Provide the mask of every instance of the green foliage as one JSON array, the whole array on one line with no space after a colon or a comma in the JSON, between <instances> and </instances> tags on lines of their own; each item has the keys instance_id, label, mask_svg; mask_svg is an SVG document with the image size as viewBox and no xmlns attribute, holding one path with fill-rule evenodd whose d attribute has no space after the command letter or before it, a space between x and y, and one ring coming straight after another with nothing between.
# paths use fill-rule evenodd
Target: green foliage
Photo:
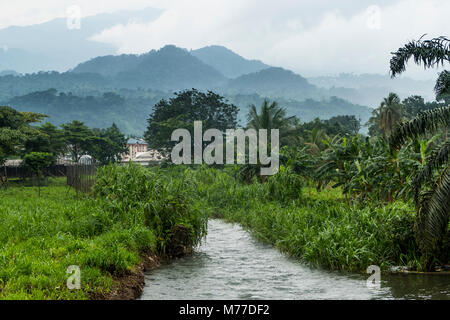
<instances>
[{"instance_id":1,"label":"green foliage","mask_svg":"<svg viewBox=\"0 0 450 320\"><path fill-rule=\"evenodd\" d=\"M251 128L257 130L264 129L268 130L277 129L279 130L280 143L283 144L289 141L289 139L293 134L298 121L296 117L292 116L288 117L286 114L286 109L278 106L276 102L269 103L270 102L265 99L260 108L259 114L255 105L249 105L249 112L247 115L247 128Z\"/></svg>"},{"instance_id":2,"label":"green foliage","mask_svg":"<svg viewBox=\"0 0 450 320\"><path fill-rule=\"evenodd\" d=\"M405 143L409 139L413 139L417 136L436 132L440 128L448 128L450 125L450 107L444 107L440 108L436 108L432 110L425 111L421 113L416 117L409 121L401 123L392 134L389 138L390 143L393 148L400 146Z\"/></svg>"},{"instance_id":3,"label":"green foliage","mask_svg":"<svg viewBox=\"0 0 450 320\"><path fill-rule=\"evenodd\" d=\"M40 173L44 169L50 166L52 162L54 156L50 153L40 152L33 152L28 154L23 157L23 166L32 171L35 173Z\"/></svg>"},{"instance_id":4,"label":"green foliage","mask_svg":"<svg viewBox=\"0 0 450 320\"><path fill-rule=\"evenodd\" d=\"M383 137L387 137L394 129L397 124L402 120L404 112L403 107L397 94L390 92L388 97L384 98L382 102L378 108L373 110L372 115L368 122L369 128L369 133L372 137L378 134L383 134Z\"/></svg>"},{"instance_id":5,"label":"green foliage","mask_svg":"<svg viewBox=\"0 0 450 320\"><path fill-rule=\"evenodd\" d=\"M93 129L94 139L93 137L92 142L88 148L89 154L98 162L103 165L111 163L120 162L122 155L127 152L127 140L125 136L118 128L114 123L110 128L104 129Z\"/></svg>"},{"instance_id":6,"label":"green foliage","mask_svg":"<svg viewBox=\"0 0 450 320\"><path fill-rule=\"evenodd\" d=\"M123 133L121 133L117 126L114 123L110 128L104 129L90 129L80 121L73 121L73 122L61 125L62 129L63 138L72 156L73 161L78 162L83 155L89 154L96 161L103 165L120 161L121 159L121 155L127 151L126 144L126 139Z\"/></svg>"},{"instance_id":7,"label":"green foliage","mask_svg":"<svg viewBox=\"0 0 450 320\"><path fill-rule=\"evenodd\" d=\"M395 76L405 71L407 63L410 58L413 58L415 63L419 65L423 64L424 68L431 68L437 65L442 64L450 59L450 40L443 36L431 39L432 40L422 40L423 36L418 41L411 41L400 48L399 48L397 52L394 52L390 62L390 67L392 76Z\"/></svg>"},{"instance_id":8,"label":"green foliage","mask_svg":"<svg viewBox=\"0 0 450 320\"><path fill-rule=\"evenodd\" d=\"M147 130L144 135L145 139L149 144L149 147L166 153L177 143L171 141L171 135L174 130L180 128L184 128L191 131L191 136L193 136L193 125L194 121L203 121L203 131L213 127L223 132L227 129L231 129L236 127L237 123L236 116L237 118L238 108L232 104L227 103L224 97L210 91L205 93L192 89L193 90L179 92L172 98L168 101L164 99L155 105L153 113L149 116Z\"/></svg>"},{"instance_id":9,"label":"green foliage","mask_svg":"<svg viewBox=\"0 0 450 320\"><path fill-rule=\"evenodd\" d=\"M118 166L110 165L99 169L96 183L94 187L95 194L105 200L105 205L117 216L129 221L143 221L146 226L155 232L157 238L159 251L170 255L170 252L166 252L166 247L171 240L176 227L181 225L189 229L189 246L196 246L206 231L206 218L192 205L189 193L192 189L191 181L184 176L180 179L160 175L138 165L131 164L127 166Z\"/></svg>"},{"instance_id":10,"label":"green foliage","mask_svg":"<svg viewBox=\"0 0 450 320\"><path fill-rule=\"evenodd\" d=\"M73 161L78 162L83 155L87 154L89 149L94 141L94 136L91 130L80 121L75 120L70 123L65 124L61 125L63 132L64 139L68 145Z\"/></svg>"},{"instance_id":11,"label":"green foliage","mask_svg":"<svg viewBox=\"0 0 450 320\"><path fill-rule=\"evenodd\" d=\"M412 191L415 200L418 213L418 220L416 228L418 237L422 250L429 255L434 251L438 250L442 241L445 236L450 218L450 181L448 172L449 168L450 143L446 141L426 157L425 165L415 174L412 186ZM450 122L450 107L438 108L420 113L418 117L402 124L397 128L390 138L391 149L398 148L409 139L416 139L419 135L423 135L437 131L441 127L448 129ZM424 187L429 187L424 191Z\"/></svg>"},{"instance_id":12,"label":"green foliage","mask_svg":"<svg viewBox=\"0 0 450 320\"><path fill-rule=\"evenodd\" d=\"M45 113L50 116L50 121L55 125L59 125L76 120L84 122L87 126L92 127L107 128L112 122L116 123L121 130L129 134L134 134L141 135L144 130L146 122L142 115L150 112L153 106L161 99L169 96L169 94L153 90L133 89L135 90L118 89L113 92L108 88L97 90L93 87L80 85L68 86L67 91L63 91L67 84L63 82L58 84L58 80L45 87L45 79L35 79L43 87L37 91L31 88L26 90L24 95L17 95L10 99L5 100L10 105L20 110ZM47 89L58 87L60 92L55 89ZM45 76L41 74L41 78Z\"/></svg>"},{"instance_id":13,"label":"green foliage","mask_svg":"<svg viewBox=\"0 0 450 320\"><path fill-rule=\"evenodd\" d=\"M406 70L406 65L410 58L413 58L415 63L419 65L423 65L425 69L441 65L443 66L445 62L450 62L450 39L443 36L427 40L422 40L423 36L419 40L410 42L399 48L397 52L394 52L390 62L390 68L392 77L394 77ZM445 70L440 73L435 86L435 92L438 99L450 93L450 77L448 71Z\"/></svg>"},{"instance_id":14,"label":"green foliage","mask_svg":"<svg viewBox=\"0 0 450 320\"><path fill-rule=\"evenodd\" d=\"M421 268L419 256L413 233L414 211L410 205L400 202L383 206L365 202L363 206L347 204L339 189L318 192L308 187L303 187L306 183L284 166L277 175L269 178L267 183L242 184L236 177L234 168L229 168L224 171L213 169L202 169L191 173L200 182L198 189L199 200L211 214L242 224L260 239L274 245L281 250L308 263L332 269L352 271L365 271L370 264L380 265L384 270L392 265L408 265L415 268Z\"/></svg>"},{"instance_id":15,"label":"green foliage","mask_svg":"<svg viewBox=\"0 0 450 320\"><path fill-rule=\"evenodd\" d=\"M431 257L440 246L445 236L450 218L450 201L449 150L448 141L440 146L440 150L433 152L427 159L427 164L415 177L413 186L418 214L417 235L422 251L429 257L427 263L431 263ZM423 40L413 41L398 50L391 59L391 72L393 77L406 70L406 63L413 56L415 64L423 64L425 68L431 68L440 64L444 66L444 62L450 62L450 40L442 36L429 40ZM400 125L390 137L391 148L398 148L409 139L413 139L420 135L435 133L441 127L445 128L447 136L450 123L450 107L442 107L420 113L417 117ZM449 72L445 70L440 74L435 86L435 90L438 100L449 94ZM428 183L429 189L420 194L421 188Z\"/></svg>"},{"instance_id":16,"label":"green foliage","mask_svg":"<svg viewBox=\"0 0 450 320\"><path fill-rule=\"evenodd\" d=\"M5 106L0 106L0 166L4 163L9 156L17 155L24 146L24 142L31 137L39 133L37 130L30 126L30 123L38 121L45 116L38 114L22 113L12 108Z\"/></svg>"},{"instance_id":17,"label":"green foliage","mask_svg":"<svg viewBox=\"0 0 450 320\"><path fill-rule=\"evenodd\" d=\"M145 247L155 249L156 241L150 229L138 224L126 224L119 220L104 208L101 201L92 199L76 200L74 192L68 192L64 185L56 186L58 181L52 181L52 186L42 188L42 195L39 199L35 188L12 187L1 193L0 212L0 243L4 244L0 249L0 299L86 299L95 294L108 294L113 287L112 275L131 272L139 261L140 250ZM71 265L79 265L81 270L81 290L69 290L66 285L67 277L66 269ZM143 239L149 240L144 246Z\"/></svg>"},{"instance_id":18,"label":"green foliage","mask_svg":"<svg viewBox=\"0 0 450 320\"><path fill-rule=\"evenodd\" d=\"M22 166L31 172L37 175L39 191L38 190L39 197L40 195L41 177L43 170L49 167L52 163L54 159L53 154L49 153L41 152L32 152L25 155L23 158Z\"/></svg>"},{"instance_id":19,"label":"green foliage","mask_svg":"<svg viewBox=\"0 0 450 320\"><path fill-rule=\"evenodd\" d=\"M137 265L142 262L141 256L150 252L169 255L174 234L180 227L188 229L186 246L195 246L206 233L206 217L198 204L192 201L196 183L178 172L168 172L164 175L136 165L122 167L110 165L99 169L98 183L95 187L97 197L77 200L73 191L67 191L63 181L55 181L51 179L51 187L42 187L42 197L38 198L34 188L27 188L16 186L1 192L0 213L0 243L4 244L0 249L0 299L85 299L108 295L117 285L113 279L134 272ZM81 290L69 290L66 285L67 277L66 269L71 265L81 266Z\"/></svg>"},{"instance_id":20,"label":"green foliage","mask_svg":"<svg viewBox=\"0 0 450 320\"><path fill-rule=\"evenodd\" d=\"M62 132L62 131L50 123L48 122L44 124L37 128L36 134L31 136L27 138L24 144L24 147L22 151L22 155L28 154L32 152L44 152L53 154L53 162L55 162L58 156L63 155L66 150L66 146Z\"/></svg>"}]
</instances>

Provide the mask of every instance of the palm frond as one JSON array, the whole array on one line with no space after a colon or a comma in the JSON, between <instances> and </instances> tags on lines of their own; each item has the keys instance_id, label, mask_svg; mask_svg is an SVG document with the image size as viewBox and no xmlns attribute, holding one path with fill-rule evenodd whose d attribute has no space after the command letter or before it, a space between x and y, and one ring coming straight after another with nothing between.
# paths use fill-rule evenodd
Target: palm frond
<instances>
[{"instance_id":1,"label":"palm frond","mask_svg":"<svg viewBox=\"0 0 450 320\"><path fill-rule=\"evenodd\" d=\"M446 70L443 70L439 75L435 85L434 89L436 96L437 99L439 99L445 95L450 95L450 72Z\"/></svg>"},{"instance_id":2,"label":"palm frond","mask_svg":"<svg viewBox=\"0 0 450 320\"><path fill-rule=\"evenodd\" d=\"M416 136L421 135L432 132L436 130L441 127L448 127L450 124L450 107L441 107L419 113L417 117L409 121L404 122L397 126L390 136L389 140L391 148L397 148L407 141L409 139L415 138Z\"/></svg>"},{"instance_id":3,"label":"palm frond","mask_svg":"<svg viewBox=\"0 0 450 320\"><path fill-rule=\"evenodd\" d=\"M450 39L443 36L431 39L432 40L422 40L423 36L418 40L409 42L395 52L392 52L393 56L390 61L390 66L391 76L393 77L405 71L407 63L411 57L413 58L415 63L419 65L423 64L424 68L430 68L439 64L443 65L445 61L450 61Z\"/></svg>"},{"instance_id":4,"label":"palm frond","mask_svg":"<svg viewBox=\"0 0 450 320\"><path fill-rule=\"evenodd\" d=\"M434 170L438 169L442 166L449 163L450 155L450 141L446 141L443 145L432 151L430 155L426 159L426 164L424 167L415 177L412 184L412 190L417 205L419 201L419 195L421 188L423 184L432 180L433 176Z\"/></svg>"},{"instance_id":5,"label":"palm frond","mask_svg":"<svg viewBox=\"0 0 450 320\"><path fill-rule=\"evenodd\" d=\"M436 247L445 234L449 223L450 207L450 165L442 173L437 180L434 188L422 194L422 198L420 201L418 222L416 225L416 233L419 245L424 252L432 252Z\"/></svg>"}]
</instances>

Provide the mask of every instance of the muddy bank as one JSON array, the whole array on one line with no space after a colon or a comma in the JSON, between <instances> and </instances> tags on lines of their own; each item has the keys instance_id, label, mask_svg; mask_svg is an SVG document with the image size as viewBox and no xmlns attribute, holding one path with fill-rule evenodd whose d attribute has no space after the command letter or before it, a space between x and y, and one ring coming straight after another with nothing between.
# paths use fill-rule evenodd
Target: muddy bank
<instances>
[{"instance_id":1,"label":"muddy bank","mask_svg":"<svg viewBox=\"0 0 450 320\"><path fill-rule=\"evenodd\" d=\"M120 276L113 277L114 282L112 291L108 294L104 295L100 294L95 294L91 296L91 299L96 300L131 300L139 298L142 295L145 284L145 273L155 269L159 267L163 258L154 253L145 253L141 258L143 262L138 265L133 273ZM192 245L189 236L189 228L177 224L172 230L172 238L167 244L165 260L169 260L179 258L193 253Z\"/></svg>"},{"instance_id":2,"label":"muddy bank","mask_svg":"<svg viewBox=\"0 0 450 320\"><path fill-rule=\"evenodd\" d=\"M142 260L143 262L136 266L136 269L133 273L120 276L114 276L113 278L114 284L111 292L107 294L95 294L91 295L91 300L131 300L139 298L142 294L145 284L145 272L153 270L159 267L161 262L161 258L153 253L142 255Z\"/></svg>"}]
</instances>

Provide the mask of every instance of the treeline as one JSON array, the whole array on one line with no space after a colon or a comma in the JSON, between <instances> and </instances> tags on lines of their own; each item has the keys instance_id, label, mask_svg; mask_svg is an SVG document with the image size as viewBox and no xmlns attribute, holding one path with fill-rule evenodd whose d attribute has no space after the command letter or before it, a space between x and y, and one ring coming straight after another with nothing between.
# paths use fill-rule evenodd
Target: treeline
<instances>
[{"instance_id":1,"label":"treeline","mask_svg":"<svg viewBox=\"0 0 450 320\"><path fill-rule=\"evenodd\" d=\"M3 105L0 109L0 167L4 164L8 158L18 157L23 159L23 165L27 167L32 171L38 173L61 158L69 157L73 162L79 162L82 156L89 155L93 161L102 164L120 161L121 155L127 151L125 136L114 123L107 129L89 128L83 123L77 120L64 124L59 128L48 122L41 123L47 116L39 113L21 112Z\"/></svg>"},{"instance_id":2,"label":"treeline","mask_svg":"<svg viewBox=\"0 0 450 320\"><path fill-rule=\"evenodd\" d=\"M122 95L112 92L96 93L96 96L92 95L83 96L81 95L76 95L71 92L59 92L55 89L47 89L49 90L33 92L22 96L18 96L8 100L6 104L22 111L41 113L48 115L52 124L59 125L75 120L80 120L90 127L108 128L113 121L123 131L129 134L141 135L145 124L145 120L140 115L151 112L153 104L165 96L161 93L149 92L141 92L141 97L126 97L129 92L122 92Z\"/></svg>"}]
</instances>

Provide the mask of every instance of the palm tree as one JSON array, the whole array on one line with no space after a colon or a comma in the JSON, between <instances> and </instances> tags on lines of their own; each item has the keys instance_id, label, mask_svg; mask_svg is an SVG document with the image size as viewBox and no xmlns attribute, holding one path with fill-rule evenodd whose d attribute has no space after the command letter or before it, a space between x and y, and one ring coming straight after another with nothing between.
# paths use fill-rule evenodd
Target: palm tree
<instances>
[{"instance_id":1,"label":"palm tree","mask_svg":"<svg viewBox=\"0 0 450 320\"><path fill-rule=\"evenodd\" d=\"M403 113L403 107L400 102L400 99L397 94L390 92L388 97L384 98L379 107L372 111L372 116L369 120L367 124L369 127L369 135L374 136L380 134L382 134L384 138L391 133L397 124L401 121Z\"/></svg>"},{"instance_id":2,"label":"palm tree","mask_svg":"<svg viewBox=\"0 0 450 320\"><path fill-rule=\"evenodd\" d=\"M268 100L264 100L263 105L262 103L259 114L255 105L250 105L250 110L247 116L248 123L247 126L256 130L263 129L278 129L282 130L291 129L294 122L295 116L287 117L286 114L286 110L283 108L278 106L277 102L268 103L270 102Z\"/></svg>"},{"instance_id":3,"label":"palm tree","mask_svg":"<svg viewBox=\"0 0 450 320\"><path fill-rule=\"evenodd\" d=\"M430 252L435 249L445 234L449 222L450 214L450 141L447 140L435 149L426 159L424 166L415 176L412 185L412 189L418 213L418 221L416 226L419 243L422 248L425 252ZM410 138L414 139L418 136L434 132L442 127L447 128L450 126L450 107L444 107L431 110L421 113L415 118L400 125L393 133L390 137L390 142L391 148L398 148ZM421 191L428 186L427 190Z\"/></svg>"},{"instance_id":4,"label":"palm tree","mask_svg":"<svg viewBox=\"0 0 450 320\"><path fill-rule=\"evenodd\" d=\"M325 131L325 130L315 127L311 130L308 130L308 134L307 139L309 139L303 143L308 146L308 152L312 154L318 155L326 145L326 143L325 142L330 140L330 137L328 137Z\"/></svg>"},{"instance_id":5,"label":"palm tree","mask_svg":"<svg viewBox=\"0 0 450 320\"><path fill-rule=\"evenodd\" d=\"M389 135L393 130L397 124L402 118L403 109L401 104L400 99L397 94L390 92L388 97L383 99L383 101L380 106L380 113L379 126L382 131L384 136Z\"/></svg>"},{"instance_id":6,"label":"palm tree","mask_svg":"<svg viewBox=\"0 0 450 320\"><path fill-rule=\"evenodd\" d=\"M419 65L423 64L424 68L431 68L440 65L444 66L444 62L450 62L450 39L443 36L431 39L432 40L422 40L423 36L419 40L410 42L399 48L397 52L392 53L393 55L390 61L391 76L394 77L406 70L406 65L410 58L413 58L415 63ZM435 92L438 99L443 96L450 93L450 72L445 70L440 73L435 86Z\"/></svg>"},{"instance_id":7,"label":"palm tree","mask_svg":"<svg viewBox=\"0 0 450 320\"><path fill-rule=\"evenodd\" d=\"M422 169L415 175L412 185L412 189L418 213L418 219L416 225L416 233L419 245L427 255L437 248L446 233L450 217L450 141L446 140L428 156ZM413 57L416 64L423 64L426 69L441 64L443 65L445 61L450 62L450 40L444 36L428 40L422 41L422 37L417 41L410 42L393 54L390 64L391 74L394 77L404 71L408 60ZM438 108L420 113L417 117L398 126L390 137L391 148L398 148L409 139L414 139L421 135L435 132L441 128L448 128L450 124L450 106L448 107ZM443 71L439 75L435 88L437 98L450 93L450 75L449 71Z\"/></svg>"},{"instance_id":8,"label":"palm tree","mask_svg":"<svg viewBox=\"0 0 450 320\"><path fill-rule=\"evenodd\" d=\"M295 116L287 117L285 109L278 106L276 102L271 103L265 99L260 108L260 112L258 112L257 107L253 104L249 106L250 109L247 115L247 128L251 128L256 130L265 129L269 130L269 136L271 129L278 129L279 131L280 145L284 145L288 143L288 139L292 137L298 122L297 118ZM242 167L240 171L241 177L244 181L251 182L254 176L258 176L261 181L265 182L265 176L259 176L259 169L261 166L260 162L256 165L252 165L248 164Z\"/></svg>"}]
</instances>

